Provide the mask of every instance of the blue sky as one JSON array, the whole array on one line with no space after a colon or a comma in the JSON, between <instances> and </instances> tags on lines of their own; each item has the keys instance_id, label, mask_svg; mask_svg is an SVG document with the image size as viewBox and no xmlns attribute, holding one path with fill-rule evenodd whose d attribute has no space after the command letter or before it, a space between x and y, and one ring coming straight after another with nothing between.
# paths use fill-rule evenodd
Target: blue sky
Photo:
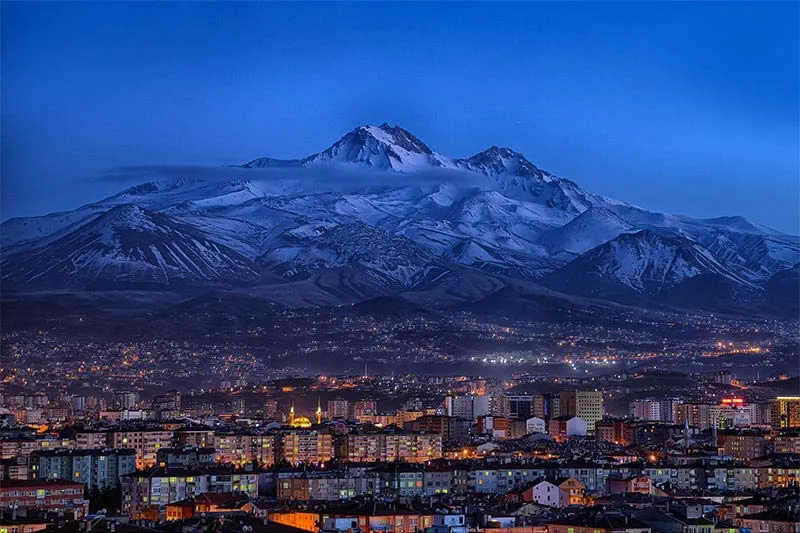
<instances>
[{"instance_id":1,"label":"blue sky","mask_svg":"<svg viewBox=\"0 0 800 533\"><path fill-rule=\"evenodd\" d=\"M2 219L65 209L115 193L119 185L96 178L114 167L151 164L232 164L260 156L299 157L323 149L358 124L392 122L409 129L436 150L454 156L468 156L494 144L510 146L551 172L573 179L586 189L654 209L700 216L739 214L787 232L799 233L800 193L800 77L799 8L798 2L548 3L244 3L2 2Z\"/></svg>"}]
</instances>

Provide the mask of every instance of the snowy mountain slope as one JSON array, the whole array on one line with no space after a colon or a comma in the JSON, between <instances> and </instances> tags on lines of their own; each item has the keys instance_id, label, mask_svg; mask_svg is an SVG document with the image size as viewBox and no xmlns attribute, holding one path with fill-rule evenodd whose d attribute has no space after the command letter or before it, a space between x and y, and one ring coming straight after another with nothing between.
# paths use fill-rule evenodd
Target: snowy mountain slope
<instances>
[{"instance_id":1,"label":"snowy mountain slope","mask_svg":"<svg viewBox=\"0 0 800 533\"><path fill-rule=\"evenodd\" d=\"M786 235L778 231L755 224L739 216L698 219L682 215L675 215L652 212L630 205L619 204L606 206L608 210L613 212L633 228L649 228L661 233L671 233L688 236L707 248L715 258L737 272L739 277L753 281L764 281L779 271L800 263L800 241L797 236Z\"/></svg>"},{"instance_id":2,"label":"snowy mountain slope","mask_svg":"<svg viewBox=\"0 0 800 533\"><path fill-rule=\"evenodd\" d=\"M171 216L174 221L196 229L216 242L234 250L250 260L255 260L263 253L263 249L269 246L272 239L271 235L274 228L257 224L244 220L219 216L210 216L200 214L192 216Z\"/></svg>"},{"instance_id":3,"label":"snowy mountain slope","mask_svg":"<svg viewBox=\"0 0 800 533\"><path fill-rule=\"evenodd\" d=\"M544 234L539 241L552 255L558 255L564 252L579 255L601 244L617 237L622 233L633 230L634 226L625 221L608 209L603 207L591 207L563 226L559 228Z\"/></svg>"},{"instance_id":4,"label":"snowy mountain slope","mask_svg":"<svg viewBox=\"0 0 800 533\"><path fill-rule=\"evenodd\" d=\"M409 288L424 282L427 276L433 271L441 272L448 269L448 265L423 247L404 237L389 234L377 228L360 223L348 223L320 229L314 232L291 232L283 236L278 243L261 258L260 262L286 279L302 278L312 276L315 270L356 265L366 270L378 272L398 287Z\"/></svg>"},{"instance_id":5,"label":"snowy mountain slope","mask_svg":"<svg viewBox=\"0 0 800 533\"><path fill-rule=\"evenodd\" d=\"M573 213L579 213L591 206L598 198L593 199L572 182L563 178L559 178L539 169L522 155L508 148L493 146L488 149L469 158L455 161L456 166L484 175L494 180L498 191L508 197L531 200L545 206Z\"/></svg>"},{"instance_id":6,"label":"snowy mountain slope","mask_svg":"<svg viewBox=\"0 0 800 533\"><path fill-rule=\"evenodd\" d=\"M779 272L796 267L800 261L800 244L784 238L780 238L773 235L744 234L727 231L722 231L714 233L703 235L698 238L698 242L702 244L717 258L722 262L738 270L742 276L751 281L765 281Z\"/></svg>"},{"instance_id":7,"label":"snowy mountain slope","mask_svg":"<svg viewBox=\"0 0 800 533\"><path fill-rule=\"evenodd\" d=\"M151 212L134 205L122 205L114 208L51 244L29 253L22 252L5 257L2 264L2 276L4 284L42 286L88 286L108 283L169 285L179 283L222 283L254 281L260 277L257 267L235 251L210 239L190 226L178 223L165 215Z\"/></svg>"},{"instance_id":8,"label":"snowy mountain slope","mask_svg":"<svg viewBox=\"0 0 800 533\"><path fill-rule=\"evenodd\" d=\"M153 283L259 283L286 301L329 304L404 292L412 296L440 294L445 300L480 298L511 283L544 278L566 291L584 295L595 281L606 296L665 293L689 279L701 284L710 276L749 290L800 262L800 240L737 217L702 219L655 212L582 190L576 183L539 169L518 152L495 146L468 158L452 158L439 154L405 129L387 125L358 127L324 150L299 160L257 159L240 167L146 167L136 174L143 182L108 198L70 212L6 221L0 228L5 280L42 285L46 279L56 288L68 282L66 273L110 283L147 280ZM117 220L121 209L148 229L142 237L168 260L166 273L150 247L120 247L120 233L143 230L127 228ZM307 296L283 291L281 284L309 291ZM182 258L175 246L194 258L192 265ZM130 211L132 205L141 209L140 215Z\"/></svg>"},{"instance_id":9,"label":"snowy mountain slope","mask_svg":"<svg viewBox=\"0 0 800 533\"><path fill-rule=\"evenodd\" d=\"M26 217L9 219L1 225L0 242L4 251L12 251L16 248L30 246L38 242L46 242L63 233L67 233L79 227L105 211L105 207L88 205L73 211L55 213L39 217Z\"/></svg>"},{"instance_id":10,"label":"snowy mountain slope","mask_svg":"<svg viewBox=\"0 0 800 533\"><path fill-rule=\"evenodd\" d=\"M585 253L545 278L544 282L547 286L569 293L595 297L617 297L636 294L649 296L658 295L690 279L701 275L712 274L744 287L755 288L754 284L742 278L734 271L718 262L711 253L696 242L684 236L666 236L650 230L643 230L638 232L623 234Z\"/></svg>"}]
</instances>

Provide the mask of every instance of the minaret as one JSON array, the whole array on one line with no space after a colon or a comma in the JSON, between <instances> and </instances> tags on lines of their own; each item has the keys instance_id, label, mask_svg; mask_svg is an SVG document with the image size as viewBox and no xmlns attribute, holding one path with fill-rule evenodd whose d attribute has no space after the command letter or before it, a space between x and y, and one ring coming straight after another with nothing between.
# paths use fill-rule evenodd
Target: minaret
<instances>
[{"instance_id":1,"label":"minaret","mask_svg":"<svg viewBox=\"0 0 800 533\"><path fill-rule=\"evenodd\" d=\"M685 418L684 429L684 452L685 454L688 450L689 444L689 430L688 417Z\"/></svg>"},{"instance_id":2,"label":"minaret","mask_svg":"<svg viewBox=\"0 0 800 533\"><path fill-rule=\"evenodd\" d=\"M294 424L295 413L293 399L292 401L289 416L289 422L290 426Z\"/></svg>"},{"instance_id":3,"label":"minaret","mask_svg":"<svg viewBox=\"0 0 800 533\"><path fill-rule=\"evenodd\" d=\"M718 427L718 420L715 418L713 421L713 426L712 434L713 446L718 446L718 431L717 433Z\"/></svg>"},{"instance_id":4,"label":"minaret","mask_svg":"<svg viewBox=\"0 0 800 533\"><path fill-rule=\"evenodd\" d=\"M318 396L318 404L316 413L316 417L317 425L320 425L322 421L321 399Z\"/></svg>"}]
</instances>

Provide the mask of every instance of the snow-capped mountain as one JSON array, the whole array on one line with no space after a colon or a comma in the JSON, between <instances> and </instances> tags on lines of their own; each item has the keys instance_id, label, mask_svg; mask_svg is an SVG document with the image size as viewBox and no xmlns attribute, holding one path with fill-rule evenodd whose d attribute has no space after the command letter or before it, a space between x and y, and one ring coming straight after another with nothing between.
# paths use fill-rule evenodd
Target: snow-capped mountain
<instances>
[{"instance_id":1,"label":"snow-capped mountain","mask_svg":"<svg viewBox=\"0 0 800 533\"><path fill-rule=\"evenodd\" d=\"M229 280L245 282L260 278L259 267L234 251L213 241L192 227L178 223L163 214L151 212L135 205L121 205L113 208L67 235L29 253L11 255L2 262L3 278L12 284L50 287L55 283L61 286L108 286L112 283L127 285L156 285L165 286L184 283L216 283Z\"/></svg>"},{"instance_id":2,"label":"snow-capped mountain","mask_svg":"<svg viewBox=\"0 0 800 533\"><path fill-rule=\"evenodd\" d=\"M432 151L426 144L404 129L385 123L379 126L361 126L348 133L326 150L301 160L280 160L269 158L260 158L245 164L247 168L282 167L304 167L323 166L339 163L357 164L365 168L408 172L433 167L453 167L454 163L447 158Z\"/></svg>"},{"instance_id":3,"label":"snow-capped mountain","mask_svg":"<svg viewBox=\"0 0 800 533\"><path fill-rule=\"evenodd\" d=\"M401 127L386 125L357 127L323 151L295 161L263 157L239 167L143 169L143 182L101 201L68 212L6 221L0 228L3 251L3 288L63 287L123 283L218 285L244 285L294 305L328 304L411 291L416 301L475 299L504 286L545 282L565 292L592 294L588 281L601 281L628 294L656 295L689 279L702 280L711 275L753 292L777 273L800 264L800 240L737 217L702 219L659 213L585 191L574 182L540 169L518 152L495 146L466 159L444 156ZM594 291L613 299L619 291Z\"/></svg>"},{"instance_id":4,"label":"snow-capped mountain","mask_svg":"<svg viewBox=\"0 0 800 533\"><path fill-rule=\"evenodd\" d=\"M547 276L546 284L552 288L570 293L596 297L618 297L627 293L651 296L663 293L692 278L710 274L724 278L733 283L751 288L755 286L715 259L709 251L685 236L667 236L648 229L634 233L621 235L588 251L560 269Z\"/></svg>"},{"instance_id":5,"label":"snow-capped mountain","mask_svg":"<svg viewBox=\"0 0 800 533\"><path fill-rule=\"evenodd\" d=\"M555 255L566 254L574 254L579 255L591 249L615 238L625 232L633 230L634 226L621 218L609 209L599 206L588 209L563 226L543 235L540 241L550 253Z\"/></svg>"},{"instance_id":6,"label":"snow-capped mountain","mask_svg":"<svg viewBox=\"0 0 800 533\"><path fill-rule=\"evenodd\" d=\"M460 159L455 161L456 166L490 177L496 182L495 188L501 193L509 197L517 197L524 200L533 200L543 205L578 214L594 204L591 197L572 182L566 179L556 177L536 167L521 154L508 148L492 147L467 159Z\"/></svg>"},{"instance_id":7,"label":"snow-capped mountain","mask_svg":"<svg viewBox=\"0 0 800 533\"><path fill-rule=\"evenodd\" d=\"M739 233L727 230L703 235L698 238L698 242L705 246L711 253L721 261L735 267L743 276L752 281L763 281L781 271L792 268L798 264L797 259L800 254L800 242L793 242L771 235L744 233Z\"/></svg>"}]
</instances>

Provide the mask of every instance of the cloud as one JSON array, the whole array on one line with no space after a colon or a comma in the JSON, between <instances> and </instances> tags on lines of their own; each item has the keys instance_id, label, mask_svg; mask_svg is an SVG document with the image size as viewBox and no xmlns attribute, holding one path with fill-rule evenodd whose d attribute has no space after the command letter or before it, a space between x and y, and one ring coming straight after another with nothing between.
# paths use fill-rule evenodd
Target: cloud
<instances>
[{"instance_id":1,"label":"cloud","mask_svg":"<svg viewBox=\"0 0 800 533\"><path fill-rule=\"evenodd\" d=\"M200 185L245 180L260 188L268 195L288 195L325 192L363 192L386 187L450 185L462 188L486 188L490 185L485 177L471 172L454 169L427 169L416 172L396 172L361 168L354 165L334 165L322 167L287 168L267 168L253 169L231 166L160 165L144 165L114 168L94 179L103 183L114 183L127 187L150 182L169 182L175 180L190 180Z\"/></svg>"}]
</instances>

